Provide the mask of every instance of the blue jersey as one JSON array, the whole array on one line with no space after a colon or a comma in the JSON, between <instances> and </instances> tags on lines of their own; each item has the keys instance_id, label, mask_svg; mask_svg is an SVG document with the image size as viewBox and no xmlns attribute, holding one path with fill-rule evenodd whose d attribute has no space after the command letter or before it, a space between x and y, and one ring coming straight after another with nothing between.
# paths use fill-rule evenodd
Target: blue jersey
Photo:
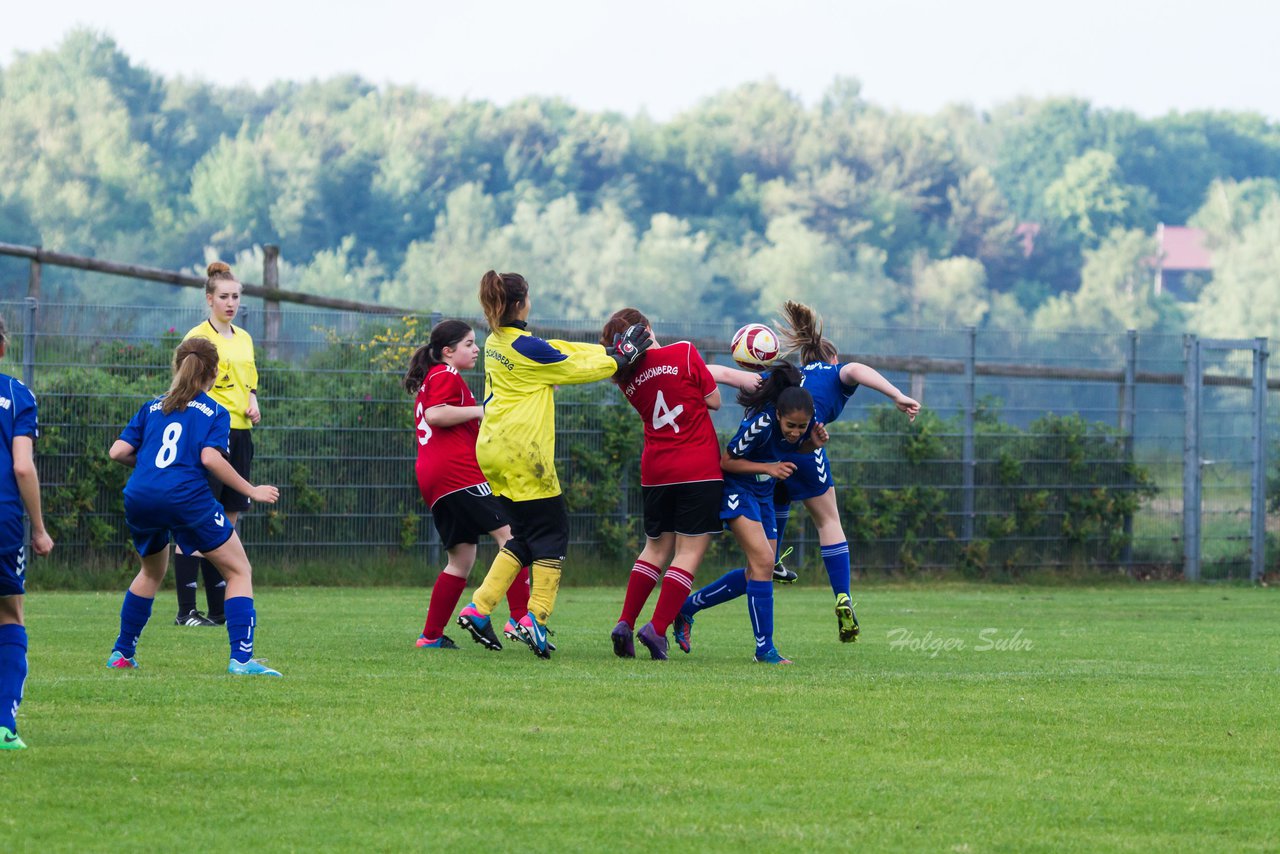
<instances>
[{"instance_id":1,"label":"blue jersey","mask_svg":"<svg viewBox=\"0 0 1280 854\"><path fill-rule=\"evenodd\" d=\"M799 447L809 436L808 429L797 443L788 442L783 436L780 423L773 404L768 405L744 419L732 439L727 443L726 450L731 457L762 463L779 462L796 453ZM747 491L762 498L769 498L773 494L774 480L771 476L760 474L737 474L725 472L725 492Z\"/></svg>"},{"instance_id":2,"label":"blue jersey","mask_svg":"<svg viewBox=\"0 0 1280 854\"><path fill-rule=\"evenodd\" d=\"M205 393L200 393L183 408L166 415L162 410L162 399L145 402L118 438L135 447L137 460L135 469L124 489L125 500L139 506L160 503L173 505L201 501L211 494L201 456L202 449L209 447L227 453L231 418L225 409Z\"/></svg>"},{"instance_id":3,"label":"blue jersey","mask_svg":"<svg viewBox=\"0 0 1280 854\"><path fill-rule=\"evenodd\" d=\"M23 383L5 374L0 374L0 555L15 554L22 548L24 541L24 507L14 470L13 443L16 436L29 436L34 440L38 435L37 405L34 395Z\"/></svg>"},{"instance_id":4,"label":"blue jersey","mask_svg":"<svg viewBox=\"0 0 1280 854\"><path fill-rule=\"evenodd\" d=\"M801 371L802 379L801 386L810 393L814 401L815 419L824 424L830 424L839 418L845 405L856 389L858 385L846 386L840 378L841 366L815 361L803 367Z\"/></svg>"},{"instance_id":5,"label":"blue jersey","mask_svg":"<svg viewBox=\"0 0 1280 854\"><path fill-rule=\"evenodd\" d=\"M825 448L809 453L796 453L785 455L784 460L795 464L797 468L790 478L778 484L774 506L783 506L792 501L802 501L822 494L835 485ZM858 386L846 386L840 378L841 366L814 360L802 368L802 387L809 391L814 401L815 420L824 424L830 424L839 418L847 402Z\"/></svg>"}]
</instances>

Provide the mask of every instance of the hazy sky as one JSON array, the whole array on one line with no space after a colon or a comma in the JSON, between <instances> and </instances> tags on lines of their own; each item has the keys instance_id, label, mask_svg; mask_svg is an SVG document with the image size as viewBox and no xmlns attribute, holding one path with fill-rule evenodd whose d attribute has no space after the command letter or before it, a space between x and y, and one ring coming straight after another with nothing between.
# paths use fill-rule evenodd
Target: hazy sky
<instances>
[{"instance_id":1,"label":"hazy sky","mask_svg":"<svg viewBox=\"0 0 1280 854\"><path fill-rule=\"evenodd\" d=\"M878 0L760 2L756 0L550 0L458 2L367 0L355 3L277 0L190 3L143 0L12 0L0 15L0 65L10 64L16 52L51 48L77 23L111 34L133 61L163 74L259 87L278 79L302 80L353 72L375 83L409 83L442 96L508 102L527 94L558 95L587 110L645 111L663 121L726 87L770 77L812 105L837 76L857 77L868 101L926 114L954 101L986 108L1018 96L1079 95L1099 106L1130 108L1145 116L1201 109L1255 111L1280 121L1280 2L1164 0Z\"/></svg>"}]
</instances>

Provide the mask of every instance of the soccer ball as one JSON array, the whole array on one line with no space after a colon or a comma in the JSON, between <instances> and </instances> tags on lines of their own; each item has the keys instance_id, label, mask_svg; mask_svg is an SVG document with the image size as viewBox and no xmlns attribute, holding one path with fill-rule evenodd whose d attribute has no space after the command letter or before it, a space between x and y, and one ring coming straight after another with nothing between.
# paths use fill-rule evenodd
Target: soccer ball
<instances>
[{"instance_id":1,"label":"soccer ball","mask_svg":"<svg viewBox=\"0 0 1280 854\"><path fill-rule=\"evenodd\" d=\"M778 359L780 349L779 338L770 327L759 323L750 323L738 330L733 337L731 347L731 356L738 365L747 370L760 372L767 369Z\"/></svg>"}]
</instances>

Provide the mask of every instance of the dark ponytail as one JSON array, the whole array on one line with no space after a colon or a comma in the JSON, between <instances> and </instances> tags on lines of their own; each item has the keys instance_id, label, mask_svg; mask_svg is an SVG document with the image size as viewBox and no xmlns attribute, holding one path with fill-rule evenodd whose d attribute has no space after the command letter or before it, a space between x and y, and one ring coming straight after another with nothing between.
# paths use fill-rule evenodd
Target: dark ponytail
<instances>
[{"instance_id":1,"label":"dark ponytail","mask_svg":"<svg viewBox=\"0 0 1280 854\"><path fill-rule=\"evenodd\" d=\"M756 388L739 390L737 401L747 410L748 414L753 414L764 408L767 404L773 403L779 413L786 412L803 411L806 407L804 401L807 400L807 409L811 416L814 410L811 394L801 387L802 376L797 368L789 362L778 362L769 368L768 376ZM800 394L782 395L792 389Z\"/></svg>"},{"instance_id":2,"label":"dark ponytail","mask_svg":"<svg viewBox=\"0 0 1280 854\"><path fill-rule=\"evenodd\" d=\"M511 273L500 274L493 270L489 270L483 276L480 284L479 297L485 316L491 331L495 331L513 319L518 308L523 305L528 295L529 289L528 283L521 274Z\"/></svg>"},{"instance_id":3,"label":"dark ponytail","mask_svg":"<svg viewBox=\"0 0 1280 854\"><path fill-rule=\"evenodd\" d=\"M447 347L454 348L473 331L471 327L463 321L451 319L439 322L432 330L428 344L419 347L411 357L408 369L402 383L409 394L416 394L430 369L436 365L443 363L443 350Z\"/></svg>"}]
</instances>

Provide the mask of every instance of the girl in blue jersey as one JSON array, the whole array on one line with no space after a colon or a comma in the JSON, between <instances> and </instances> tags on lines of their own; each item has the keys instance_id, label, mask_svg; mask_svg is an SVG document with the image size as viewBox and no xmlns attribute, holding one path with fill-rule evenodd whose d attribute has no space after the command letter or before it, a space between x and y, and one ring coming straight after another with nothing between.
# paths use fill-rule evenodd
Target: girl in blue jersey
<instances>
[{"instance_id":1,"label":"girl in blue jersey","mask_svg":"<svg viewBox=\"0 0 1280 854\"><path fill-rule=\"evenodd\" d=\"M27 747L17 733L16 712L21 702L27 671L27 636L24 623L25 563L23 508L31 520L31 550L40 557L49 554L54 545L44 526L41 508L39 481L33 458L33 441L38 435L36 399L25 385L13 377L0 373L0 750L19 750ZM5 355L7 336L4 321L0 318L0 359Z\"/></svg>"},{"instance_id":2,"label":"girl in blue jersey","mask_svg":"<svg viewBox=\"0 0 1280 854\"><path fill-rule=\"evenodd\" d=\"M151 614L154 599L167 570L170 535L186 553L201 552L226 579L225 615L231 650L228 672L237 675L281 675L252 657L255 621L251 569L239 538L223 506L213 496L206 477L206 471L231 488L257 502L276 503L280 491L274 486L252 486L227 462L230 422L229 412L207 394L218 374L217 346L203 337L184 340L174 353L172 385L162 397L144 403L109 451L111 459L135 469L124 489L126 520L143 565L124 596L118 637L106 666L115 669L138 668L135 656L138 639Z\"/></svg>"},{"instance_id":3,"label":"girl in blue jersey","mask_svg":"<svg viewBox=\"0 0 1280 854\"><path fill-rule=\"evenodd\" d=\"M779 546L789 517L791 501L801 501L808 510L817 530L822 557L834 595L839 639L845 643L857 640L860 628L850 597L851 576L849 550L839 516L833 475L824 448L809 454L788 454L783 459L796 465L792 477L776 485L774 507ZM920 404L904 394L872 367L856 362L839 364L837 347L822 336L822 320L809 306L790 301L783 305L784 323L781 336L791 349L799 353L803 386L813 396L816 420L828 425L839 418L847 401L860 385L882 393L913 421L920 409Z\"/></svg>"},{"instance_id":4,"label":"girl in blue jersey","mask_svg":"<svg viewBox=\"0 0 1280 854\"><path fill-rule=\"evenodd\" d=\"M810 453L824 445L828 437L823 424L815 422L812 396L800 386L801 376L793 364L779 363L757 388L740 391L737 400L746 408L746 415L721 455L721 467L725 475L720 514L747 556L747 569L735 569L688 597L673 625L677 643L685 653L689 651L690 628L695 612L746 595L755 642L755 660L762 663L791 664L775 647L773 639L773 573L776 535L772 506L773 484L792 476L796 465L782 459L789 453Z\"/></svg>"}]
</instances>

